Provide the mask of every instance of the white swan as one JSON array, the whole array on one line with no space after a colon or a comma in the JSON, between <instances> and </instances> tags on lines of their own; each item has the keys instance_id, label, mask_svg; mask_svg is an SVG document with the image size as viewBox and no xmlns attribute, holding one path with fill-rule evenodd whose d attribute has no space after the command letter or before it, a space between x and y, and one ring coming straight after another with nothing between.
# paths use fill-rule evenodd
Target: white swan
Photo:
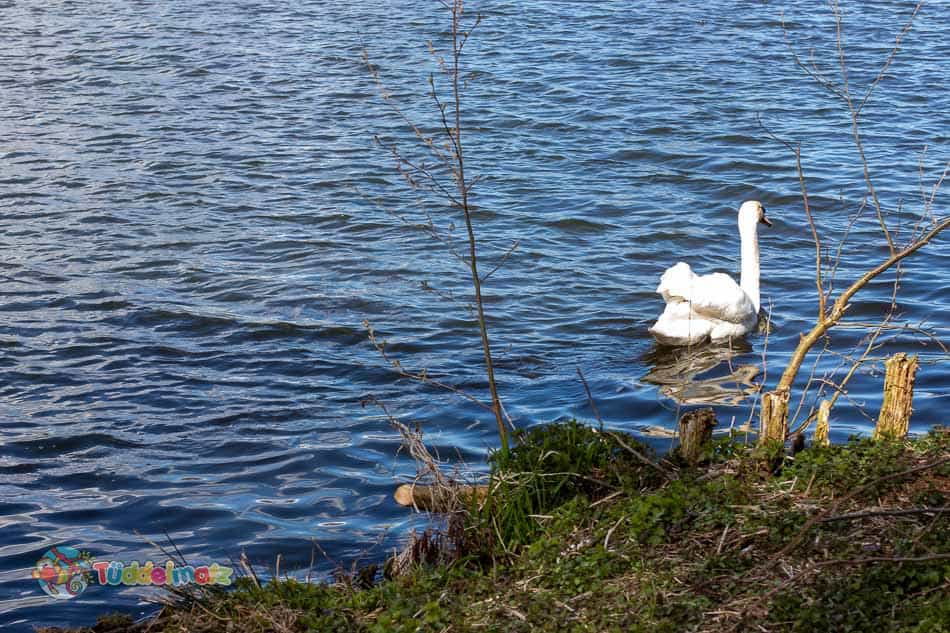
<instances>
[{"instance_id":1,"label":"white swan","mask_svg":"<svg viewBox=\"0 0 950 633\"><path fill-rule=\"evenodd\" d=\"M743 336L757 327L760 304L759 283L759 254L757 233L758 223L772 226L760 201L745 201L739 209L738 221L741 244L741 277L738 286L730 276L720 273L699 276L694 273L688 264L681 262L670 268L662 276L657 290L666 302L666 309L650 330L659 343L670 345L693 345L709 339L715 341Z\"/></svg>"}]
</instances>

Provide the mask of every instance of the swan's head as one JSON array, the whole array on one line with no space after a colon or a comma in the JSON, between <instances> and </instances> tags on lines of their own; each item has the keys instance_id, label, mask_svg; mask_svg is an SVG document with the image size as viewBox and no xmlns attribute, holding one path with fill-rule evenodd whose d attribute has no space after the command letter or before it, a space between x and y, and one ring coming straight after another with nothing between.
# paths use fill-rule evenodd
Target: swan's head
<instances>
[{"instance_id":1,"label":"swan's head","mask_svg":"<svg viewBox=\"0 0 950 633\"><path fill-rule=\"evenodd\" d=\"M766 216L764 206L758 201L753 200L744 202L739 209L738 220L740 229L755 229L757 224L761 223L772 227L771 221Z\"/></svg>"}]
</instances>

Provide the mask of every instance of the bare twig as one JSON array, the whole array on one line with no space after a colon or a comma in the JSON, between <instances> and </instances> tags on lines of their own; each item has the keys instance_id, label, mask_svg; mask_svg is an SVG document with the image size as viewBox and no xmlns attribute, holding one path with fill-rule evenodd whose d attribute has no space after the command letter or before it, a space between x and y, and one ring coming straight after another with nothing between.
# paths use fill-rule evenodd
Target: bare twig
<instances>
[{"instance_id":1,"label":"bare twig","mask_svg":"<svg viewBox=\"0 0 950 633\"><path fill-rule=\"evenodd\" d=\"M597 419L601 429L603 429L603 420L597 407L588 384L579 366L576 369L577 374L583 385L587 395L589 403L596 418Z\"/></svg>"},{"instance_id":2,"label":"bare twig","mask_svg":"<svg viewBox=\"0 0 950 633\"><path fill-rule=\"evenodd\" d=\"M868 87L865 95L857 108L857 113L859 114L868 101L877 85L884 79L886 72L894 60L900 48L903 39L909 32L918 13L924 4L924 0L920 0L914 7L911 14L902 30L895 38L895 44L885 61L878 74Z\"/></svg>"},{"instance_id":3,"label":"bare twig","mask_svg":"<svg viewBox=\"0 0 950 633\"><path fill-rule=\"evenodd\" d=\"M601 431L612 438L623 448L630 453L639 461L657 470L667 477L670 475L660 466L641 452L630 446L619 434L609 431L605 431L603 421L585 377L579 366L576 369L577 374L583 385L593 412L599 424Z\"/></svg>"},{"instance_id":4,"label":"bare twig","mask_svg":"<svg viewBox=\"0 0 950 633\"><path fill-rule=\"evenodd\" d=\"M865 518L883 516L901 516L927 514L938 514L950 512L950 506L943 506L941 507L903 508L887 509L852 513L834 516L823 519L819 522L826 523L840 521L847 521Z\"/></svg>"},{"instance_id":5,"label":"bare twig","mask_svg":"<svg viewBox=\"0 0 950 633\"><path fill-rule=\"evenodd\" d=\"M658 471L666 477L669 478L670 474L659 465L648 458L641 452L635 449L625 442L619 434L609 431L605 431L605 434L613 438L619 445L630 453L642 463L646 465L650 466Z\"/></svg>"},{"instance_id":6,"label":"bare twig","mask_svg":"<svg viewBox=\"0 0 950 633\"><path fill-rule=\"evenodd\" d=\"M827 293L830 297L833 291L843 249L846 242L854 225L861 216L864 210L867 206L867 197L865 194L857 211L849 216L849 221L839 241L829 275L830 277L828 284Z\"/></svg>"},{"instance_id":7,"label":"bare twig","mask_svg":"<svg viewBox=\"0 0 950 633\"><path fill-rule=\"evenodd\" d=\"M454 0L452 7L452 38L453 46L451 79L455 128L453 134L446 128L455 147L454 162L456 167L455 174L461 197L461 202L469 243L469 259L480 333L485 360L485 366L492 403L492 409L496 418L503 454L508 452L508 436L496 384L482 296L481 280L478 273L476 240L469 203L469 191L466 185L465 164L462 142L460 86L460 61L462 46L465 40L460 40L460 22L463 12L463 0Z\"/></svg>"},{"instance_id":8,"label":"bare twig","mask_svg":"<svg viewBox=\"0 0 950 633\"><path fill-rule=\"evenodd\" d=\"M367 332L368 337L371 343L382 357L396 373L403 377L448 391L458 395L484 409L491 410L491 406L461 389L430 377L425 369L416 373L405 369L399 360L392 359L386 351L386 342L378 339L375 331L368 321L364 320L363 325Z\"/></svg>"},{"instance_id":9,"label":"bare twig","mask_svg":"<svg viewBox=\"0 0 950 633\"><path fill-rule=\"evenodd\" d=\"M420 432L414 431L391 414L385 403L373 396L368 396L363 402L364 406L368 404L374 404L381 409L392 427L399 432L411 456L420 467L432 477L439 488L450 488L450 482L443 473L437 462L429 452L422 440Z\"/></svg>"},{"instance_id":10,"label":"bare twig","mask_svg":"<svg viewBox=\"0 0 950 633\"><path fill-rule=\"evenodd\" d=\"M880 226L892 255L896 253L897 247L886 222L877 191L871 179L869 164L866 157L859 128L860 113L878 84L882 81L887 70L890 66L899 50L902 39L911 29L913 22L924 2L921 0L915 5L907 22L896 38L895 46L889 54L877 76L868 87L864 97L859 105L855 106L850 90L843 41L843 23L838 0L831 0L830 4L835 18L837 50L842 77L842 90L851 118L851 130L856 149L861 160L865 182L872 199Z\"/></svg>"},{"instance_id":11,"label":"bare twig","mask_svg":"<svg viewBox=\"0 0 950 633\"><path fill-rule=\"evenodd\" d=\"M939 189L950 172L950 161L948 161L943 172L937 181L933 185L929 199L925 202L925 214L929 216L931 222L935 222L932 210L933 203Z\"/></svg>"},{"instance_id":12,"label":"bare twig","mask_svg":"<svg viewBox=\"0 0 950 633\"><path fill-rule=\"evenodd\" d=\"M866 347L860 357L855 360L843 379L837 385L829 380L823 380L824 384L832 386L835 392L829 402L829 409L835 405L840 395L845 394L845 388L857 371L868 359L870 353L879 347L876 343L883 332L894 316L897 309L897 296L900 285L901 273L901 265L896 264L896 274L888 310L881 322L873 326L872 332L868 335ZM792 434L802 431L807 428L817 412L813 405L811 414ZM828 350L828 337L825 336L826 343L822 353ZM804 401L808 386L803 394L799 408ZM822 397L824 390L820 389L818 397ZM816 360L813 369L817 366L820 355ZM798 412L797 410L793 420L797 419ZM833 376L840 365L832 373Z\"/></svg>"},{"instance_id":13,"label":"bare twig","mask_svg":"<svg viewBox=\"0 0 950 633\"><path fill-rule=\"evenodd\" d=\"M880 556L851 559L841 559L816 562L815 565L821 567L825 566L844 565L857 565L881 562L893 562L897 563L914 562L927 562L950 559L950 553L934 554L925 556L913 557L887 556Z\"/></svg>"},{"instance_id":14,"label":"bare twig","mask_svg":"<svg viewBox=\"0 0 950 633\"><path fill-rule=\"evenodd\" d=\"M793 144L780 138L773 133L762 123L761 119L757 114L757 119L760 126L770 138L780 143L790 150L795 157L797 174L805 213L815 246L815 280L817 288L819 306L818 315L819 323L825 319L827 295L822 280L822 244L814 218L811 210L804 171L801 160L801 143Z\"/></svg>"},{"instance_id":15,"label":"bare twig","mask_svg":"<svg viewBox=\"0 0 950 633\"><path fill-rule=\"evenodd\" d=\"M495 267L481 278L482 283L486 280L503 266L512 253L517 249L520 244L520 240L515 240L511 247L504 253L501 259Z\"/></svg>"}]
</instances>

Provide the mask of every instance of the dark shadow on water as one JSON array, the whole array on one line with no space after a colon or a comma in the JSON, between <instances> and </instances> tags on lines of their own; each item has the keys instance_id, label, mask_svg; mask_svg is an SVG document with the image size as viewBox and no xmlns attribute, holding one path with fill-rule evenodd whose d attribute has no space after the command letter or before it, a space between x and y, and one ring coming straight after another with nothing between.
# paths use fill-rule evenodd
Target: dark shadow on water
<instances>
[{"instance_id":1,"label":"dark shadow on water","mask_svg":"<svg viewBox=\"0 0 950 633\"><path fill-rule=\"evenodd\" d=\"M676 347L656 345L640 359L651 369L640 379L646 383L658 386L660 394L681 404L715 404L738 405L746 398L756 392L757 386L753 381L762 369L756 364L735 364L734 359L753 350L746 341L735 340L728 344L710 344L691 347Z\"/></svg>"}]
</instances>

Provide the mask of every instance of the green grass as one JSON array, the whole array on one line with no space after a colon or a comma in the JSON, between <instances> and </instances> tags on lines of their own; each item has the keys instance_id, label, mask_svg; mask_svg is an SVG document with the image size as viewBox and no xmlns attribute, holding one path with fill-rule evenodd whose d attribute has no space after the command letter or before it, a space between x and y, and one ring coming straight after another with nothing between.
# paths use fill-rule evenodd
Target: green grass
<instances>
[{"instance_id":1,"label":"green grass","mask_svg":"<svg viewBox=\"0 0 950 633\"><path fill-rule=\"evenodd\" d=\"M590 498L601 497L619 491L633 493L658 486L664 480L657 470L644 464L619 442L616 434L602 432L574 421L532 428L518 437L518 442L506 456L496 452L490 457L492 494L484 506L471 514L469 527L485 535L482 555L514 551L536 539L543 530L544 520L537 519L577 497ZM627 436L625 443L649 459L655 459L652 450Z\"/></svg>"}]
</instances>

